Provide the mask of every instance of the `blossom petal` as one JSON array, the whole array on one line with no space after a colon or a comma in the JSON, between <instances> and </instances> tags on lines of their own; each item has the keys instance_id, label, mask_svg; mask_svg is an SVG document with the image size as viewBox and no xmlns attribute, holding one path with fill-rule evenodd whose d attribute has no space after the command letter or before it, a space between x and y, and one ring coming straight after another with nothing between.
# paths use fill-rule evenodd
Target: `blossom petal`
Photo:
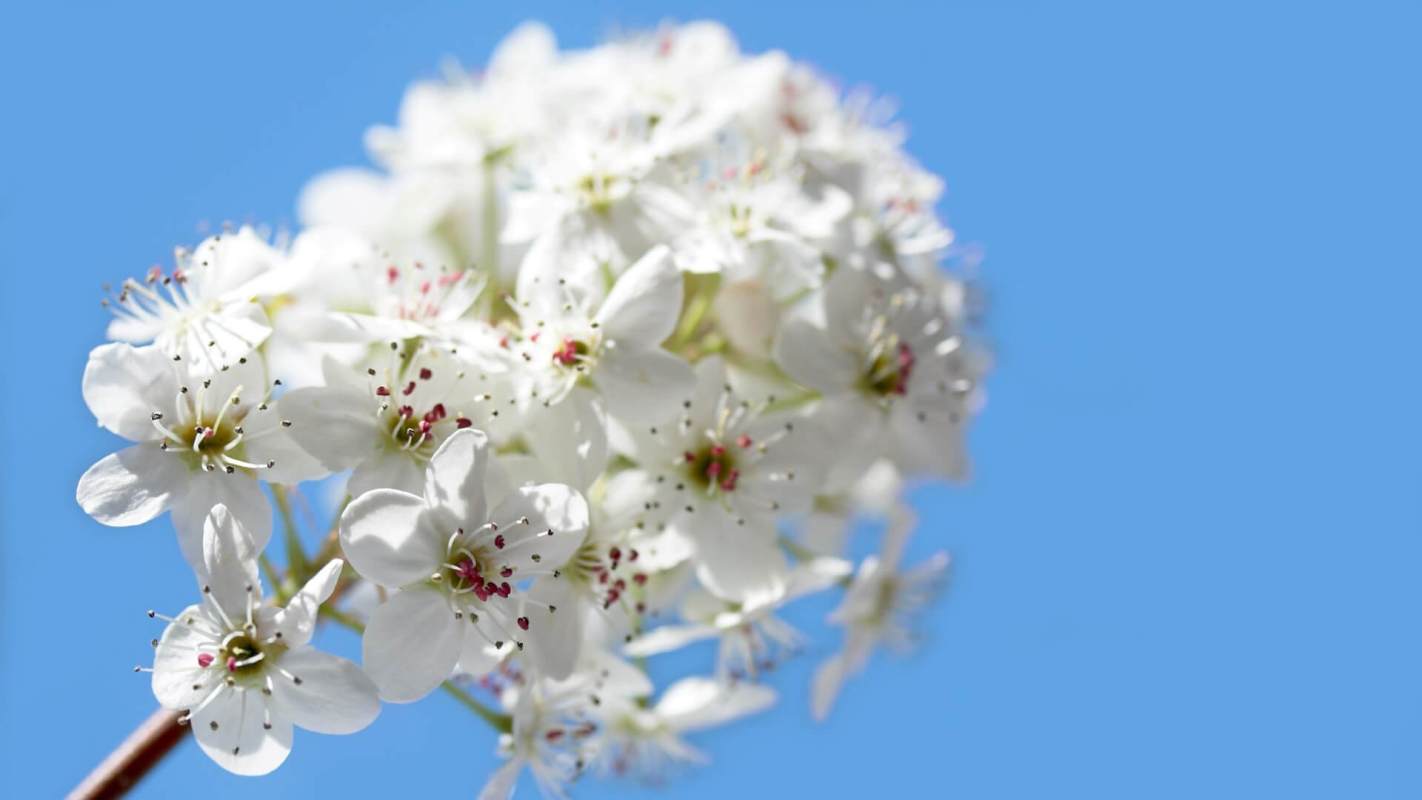
<instances>
[{"instance_id":1,"label":"blossom petal","mask_svg":"<svg viewBox=\"0 0 1422 800\"><path fill-rule=\"evenodd\" d=\"M690 624L692 625L664 625L635 638L626 644L624 651L628 656L641 657L674 651L695 642L715 637L721 634L721 630L709 625Z\"/></svg>"},{"instance_id":2,"label":"blossom petal","mask_svg":"<svg viewBox=\"0 0 1422 800\"><path fill-rule=\"evenodd\" d=\"M249 603L257 603L261 598L257 565L258 552L250 535L236 520L226 505L219 503L210 509L203 523L202 545L203 549L202 569L195 571L201 590L210 593L230 619L245 619Z\"/></svg>"},{"instance_id":3,"label":"blossom petal","mask_svg":"<svg viewBox=\"0 0 1422 800\"><path fill-rule=\"evenodd\" d=\"M272 702L276 711L302 728L325 734L350 734L367 727L378 715L380 707L376 685L357 665L348 660L307 647L298 647L280 656L279 668L302 680L298 683L281 675L272 676Z\"/></svg>"},{"instance_id":4,"label":"blossom petal","mask_svg":"<svg viewBox=\"0 0 1422 800\"><path fill-rule=\"evenodd\" d=\"M85 402L101 426L124 438L134 441L154 440L162 435L153 424L152 415L171 409L176 391L176 383L170 359L155 347L136 348L124 343L110 343L95 348L91 351L83 376L82 391Z\"/></svg>"},{"instance_id":5,"label":"blossom petal","mask_svg":"<svg viewBox=\"0 0 1422 800\"><path fill-rule=\"evenodd\" d=\"M863 366L855 353L832 338L826 330L800 318L786 320L782 325L774 345L774 359L786 373L801 385L827 393L843 392L851 388L859 378Z\"/></svg>"},{"instance_id":6,"label":"blossom petal","mask_svg":"<svg viewBox=\"0 0 1422 800\"><path fill-rule=\"evenodd\" d=\"M583 643L582 608L567 580L544 577L533 584L528 593L528 599L537 603L524 610L529 623L526 640L526 648L542 676L557 680L567 678L573 671Z\"/></svg>"},{"instance_id":7,"label":"blossom petal","mask_svg":"<svg viewBox=\"0 0 1422 800\"><path fill-rule=\"evenodd\" d=\"M674 330L680 313L683 292L681 275L671 258L669 249L660 245L650 250L621 275L595 317L608 339L651 346L658 345L669 337Z\"/></svg>"},{"instance_id":8,"label":"blossom petal","mask_svg":"<svg viewBox=\"0 0 1422 800\"><path fill-rule=\"evenodd\" d=\"M691 394L695 381L693 369L685 360L658 348L623 348L610 349L598 365L596 383L606 401L609 413L624 420L640 424L663 422L677 412L681 402Z\"/></svg>"},{"instance_id":9,"label":"blossom petal","mask_svg":"<svg viewBox=\"0 0 1422 800\"><path fill-rule=\"evenodd\" d=\"M774 704L776 697L775 691L766 686L743 681L728 683L702 677L691 677L679 681L666 689L656 705L656 710L675 731L691 731L724 724L740 717L759 712Z\"/></svg>"},{"instance_id":10,"label":"blossom petal","mask_svg":"<svg viewBox=\"0 0 1422 800\"><path fill-rule=\"evenodd\" d=\"M289 754L292 741L292 723L286 718L268 714L267 700L261 692L254 689L222 688L219 694L194 714L191 723L195 737L203 751L220 766L235 774L253 776L268 774L281 765Z\"/></svg>"},{"instance_id":11,"label":"blossom petal","mask_svg":"<svg viewBox=\"0 0 1422 800\"><path fill-rule=\"evenodd\" d=\"M186 469L176 457L163 452L152 443L135 445L103 458L84 473L77 486L76 499L86 513L102 524L123 527L145 523L169 508L174 490L181 487Z\"/></svg>"},{"instance_id":12,"label":"blossom petal","mask_svg":"<svg viewBox=\"0 0 1422 800\"><path fill-rule=\"evenodd\" d=\"M300 447L331 470L347 469L371 456L377 442L381 441L376 417L371 411L371 399L353 387L335 386L296 389L281 397L278 403L281 417L291 421L290 436Z\"/></svg>"},{"instance_id":13,"label":"blossom petal","mask_svg":"<svg viewBox=\"0 0 1422 800\"><path fill-rule=\"evenodd\" d=\"M811 709L813 717L819 722L826 719L840 692L845 678L845 668L843 656L837 655L822 663L817 669L812 679L811 694Z\"/></svg>"},{"instance_id":14,"label":"blossom petal","mask_svg":"<svg viewBox=\"0 0 1422 800\"><path fill-rule=\"evenodd\" d=\"M698 579L713 593L727 600L746 602L783 593L787 568L784 556L773 540L773 525L769 531L749 520L743 525L714 509L708 508L702 510L695 525L688 530L696 543Z\"/></svg>"},{"instance_id":15,"label":"blossom petal","mask_svg":"<svg viewBox=\"0 0 1422 800\"><path fill-rule=\"evenodd\" d=\"M455 432L442 443L431 458L426 472L425 499L431 510L438 514L441 522L453 527L465 525L476 527L484 522L486 509L484 495L485 475L489 459L487 435L483 431L467 428Z\"/></svg>"},{"instance_id":16,"label":"blossom petal","mask_svg":"<svg viewBox=\"0 0 1422 800\"><path fill-rule=\"evenodd\" d=\"M320 607L332 594L339 580L344 563L341 559L332 559L296 593L276 618L276 623L281 631L285 643L290 647L298 647L309 642L314 632Z\"/></svg>"},{"instance_id":17,"label":"blossom petal","mask_svg":"<svg viewBox=\"0 0 1422 800\"><path fill-rule=\"evenodd\" d=\"M600 398L586 388L576 387L559 403L548 408L538 407L533 410L534 417L523 431L524 439L542 467L541 480L564 483L585 489L604 471L607 461L606 419Z\"/></svg>"},{"instance_id":18,"label":"blossom petal","mask_svg":"<svg viewBox=\"0 0 1422 800\"><path fill-rule=\"evenodd\" d=\"M524 766L524 762L522 758L515 757L505 762L490 778L478 796L478 800L509 800L513 795L518 778Z\"/></svg>"},{"instance_id":19,"label":"blossom petal","mask_svg":"<svg viewBox=\"0 0 1422 800\"><path fill-rule=\"evenodd\" d=\"M433 588L419 586L399 592L376 609L365 630L362 649L365 670L379 688L380 697L388 702L405 703L421 699L451 675L460 655L464 623L455 618L444 596Z\"/></svg>"},{"instance_id":20,"label":"blossom petal","mask_svg":"<svg viewBox=\"0 0 1422 800\"><path fill-rule=\"evenodd\" d=\"M501 526L507 545L498 553L505 563L516 562L520 566L537 564L545 568L555 568L567 562L581 545L585 537L589 520L588 506L581 494L561 483L518 487L491 513L490 518ZM529 519L528 525L517 524L523 516Z\"/></svg>"},{"instance_id":21,"label":"blossom petal","mask_svg":"<svg viewBox=\"0 0 1422 800\"><path fill-rule=\"evenodd\" d=\"M428 578L438 568L443 556L443 547L429 517L424 498L393 489L380 489L363 494L347 507L340 520L340 536L343 552L357 571L364 577L389 587L398 587Z\"/></svg>"},{"instance_id":22,"label":"blossom petal","mask_svg":"<svg viewBox=\"0 0 1422 800\"><path fill-rule=\"evenodd\" d=\"M209 630L211 624L200 605L193 605L183 610L164 631L155 650L152 677L152 687L155 697L163 707L175 710L193 708L222 680L222 670L202 667L197 660L200 652L215 652L216 646L213 635ZM199 651L199 645L210 645Z\"/></svg>"},{"instance_id":23,"label":"blossom petal","mask_svg":"<svg viewBox=\"0 0 1422 800\"><path fill-rule=\"evenodd\" d=\"M225 505L232 516L250 535L257 552L262 551L270 539L272 531L272 513L271 508L256 479L241 473L228 475L220 471L210 472L188 472L181 494L175 492L172 501L172 518L184 556L197 571L203 563L203 534L207 516L212 507L219 504Z\"/></svg>"}]
</instances>

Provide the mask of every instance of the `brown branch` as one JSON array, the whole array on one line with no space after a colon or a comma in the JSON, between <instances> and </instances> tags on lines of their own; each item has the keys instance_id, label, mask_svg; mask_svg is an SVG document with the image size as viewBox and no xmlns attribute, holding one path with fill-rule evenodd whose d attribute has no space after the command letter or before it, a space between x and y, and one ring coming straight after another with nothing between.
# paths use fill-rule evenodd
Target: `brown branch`
<instances>
[{"instance_id":1,"label":"brown branch","mask_svg":"<svg viewBox=\"0 0 1422 800\"><path fill-rule=\"evenodd\" d=\"M181 712L160 708L155 711L137 728L68 795L68 800L106 800L123 796L187 736L187 728L177 722Z\"/></svg>"}]
</instances>

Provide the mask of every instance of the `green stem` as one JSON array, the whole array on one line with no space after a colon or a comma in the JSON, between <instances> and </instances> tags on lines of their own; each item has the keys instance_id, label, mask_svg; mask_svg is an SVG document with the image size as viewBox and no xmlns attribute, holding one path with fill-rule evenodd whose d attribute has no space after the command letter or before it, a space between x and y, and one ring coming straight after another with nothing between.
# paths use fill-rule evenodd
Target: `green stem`
<instances>
[{"instance_id":1,"label":"green stem","mask_svg":"<svg viewBox=\"0 0 1422 800\"><path fill-rule=\"evenodd\" d=\"M793 557L800 562L807 562L813 560L818 557L815 553L787 536L782 535L779 539L781 546Z\"/></svg>"},{"instance_id":2,"label":"green stem","mask_svg":"<svg viewBox=\"0 0 1422 800\"><path fill-rule=\"evenodd\" d=\"M259 561L260 567L268 583L277 595L278 600L284 603L287 598L283 597L281 591L283 579L281 575L276 568L264 553L259 556Z\"/></svg>"},{"instance_id":3,"label":"green stem","mask_svg":"<svg viewBox=\"0 0 1422 800\"><path fill-rule=\"evenodd\" d=\"M512 718L508 715L499 713L482 704L471 695L450 681L446 681L440 686L443 690L481 718L497 731L501 733L512 733Z\"/></svg>"},{"instance_id":4,"label":"green stem","mask_svg":"<svg viewBox=\"0 0 1422 800\"><path fill-rule=\"evenodd\" d=\"M272 484L271 489L283 522L287 557L287 579L291 584L287 590L294 592L296 584L306 579L309 575L309 566L302 546L286 488L280 485Z\"/></svg>"},{"instance_id":5,"label":"green stem","mask_svg":"<svg viewBox=\"0 0 1422 800\"><path fill-rule=\"evenodd\" d=\"M481 718L498 732L509 733L512 729L512 718L508 715L500 713L484 705L467 692L452 682L446 681L440 686L443 690ZM329 606L323 606L320 613L329 620L357 633L364 634L364 626L360 621L340 610Z\"/></svg>"}]
</instances>

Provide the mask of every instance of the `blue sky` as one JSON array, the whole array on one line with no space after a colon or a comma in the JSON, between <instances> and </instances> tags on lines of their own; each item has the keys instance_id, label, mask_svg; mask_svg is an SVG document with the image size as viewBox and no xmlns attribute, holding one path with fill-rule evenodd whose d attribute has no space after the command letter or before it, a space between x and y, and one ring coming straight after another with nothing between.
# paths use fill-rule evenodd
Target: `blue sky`
<instances>
[{"instance_id":1,"label":"blue sky","mask_svg":"<svg viewBox=\"0 0 1422 800\"><path fill-rule=\"evenodd\" d=\"M473 66L523 17L544 18L568 45L588 45L612 29L709 16L728 22L749 50L780 47L836 76L899 98L913 153L949 183L943 210L963 240L981 243L997 368L972 439L976 474L967 486L922 488L914 497L926 520L910 555L947 547L956 556L953 586L925 622L930 638L913 659L882 658L848 691L828 726L810 723L805 689L809 671L832 643L819 622L828 604L811 600L791 613L819 642L771 677L783 696L776 712L698 738L716 761L673 784L676 796L1192 797L1414 797L1422 795L1422 582L1416 578L1422 547L1419 216L1418 8L1409 4L913 4L708 3L392 4L385 8L252 3L226 10L170 4L8 7L0 24L0 253L5 427L0 477L0 759L12 797L55 796L70 787L154 705L131 665L149 659L147 608L181 609L194 591L165 519L138 530L102 529L73 503L76 478L117 442L94 427L78 391L85 354L103 335L100 285L146 268L221 220L293 224L296 192L318 170L363 162L362 130L393 118L404 86L452 55ZM290 797L475 792L494 765L492 735L453 703L439 699L387 708L374 727L354 737L301 736L287 765L258 783L225 775L188 743L142 786L137 796ZM626 797L627 785L585 781L581 797ZM330 646L349 651L354 640L332 631ZM678 665L710 663L703 649Z\"/></svg>"}]
</instances>

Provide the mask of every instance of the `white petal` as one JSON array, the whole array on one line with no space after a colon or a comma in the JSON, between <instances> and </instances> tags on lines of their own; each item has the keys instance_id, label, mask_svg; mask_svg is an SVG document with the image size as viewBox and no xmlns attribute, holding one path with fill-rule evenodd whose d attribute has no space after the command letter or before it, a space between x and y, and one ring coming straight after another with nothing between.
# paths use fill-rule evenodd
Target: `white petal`
<instances>
[{"instance_id":1,"label":"white petal","mask_svg":"<svg viewBox=\"0 0 1422 800\"><path fill-rule=\"evenodd\" d=\"M481 634L474 624L467 624L463 626L461 652L454 672L476 678L483 677L493 671L503 660L504 655L489 642L485 635Z\"/></svg>"},{"instance_id":2,"label":"white petal","mask_svg":"<svg viewBox=\"0 0 1422 800\"><path fill-rule=\"evenodd\" d=\"M230 475L220 472L187 471L187 481L180 492L174 492L171 504L172 518L184 556L196 570L203 564L203 532L208 512L218 503L225 505L232 516L249 534L257 551L263 550L270 539L272 531L272 510L256 479L241 473Z\"/></svg>"},{"instance_id":3,"label":"white petal","mask_svg":"<svg viewBox=\"0 0 1422 800\"><path fill-rule=\"evenodd\" d=\"M600 398L585 388L575 387L561 402L551 407L536 407L523 430L524 439L545 470L538 477L544 481L554 481L586 489L604 470L608 457L604 414Z\"/></svg>"},{"instance_id":4,"label":"white petal","mask_svg":"<svg viewBox=\"0 0 1422 800\"><path fill-rule=\"evenodd\" d=\"M290 720L274 715L270 718L271 729L265 729L267 698L258 690L222 689L220 694L194 715L190 725L202 750L219 765L235 774L253 776L268 774L283 763L290 751L292 739L292 726Z\"/></svg>"},{"instance_id":5,"label":"white petal","mask_svg":"<svg viewBox=\"0 0 1422 800\"><path fill-rule=\"evenodd\" d=\"M202 569L196 571L199 585L205 591L209 591L231 620L245 619L249 602L258 603L261 599L257 566L258 551L249 532L244 529L225 505L219 503L210 509L204 520L202 541L203 550Z\"/></svg>"},{"instance_id":6,"label":"white petal","mask_svg":"<svg viewBox=\"0 0 1422 800\"><path fill-rule=\"evenodd\" d=\"M759 712L773 705L776 697L775 692L767 686L742 681L726 683L704 677L693 677L680 680L665 690L655 709L675 731L691 731L724 724L740 717Z\"/></svg>"},{"instance_id":7,"label":"white petal","mask_svg":"<svg viewBox=\"0 0 1422 800\"><path fill-rule=\"evenodd\" d=\"M85 472L77 486L76 499L86 513L102 524L123 527L141 524L154 518L170 506L173 490L181 488L187 470L177 456L160 451L156 444L147 443L132 446L102 459Z\"/></svg>"},{"instance_id":8,"label":"white petal","mask_svg":"<svg viewBox=\"0 0 1422 800\"><path fill-rule=\"evenodd\" d=\"M524 766L524 762L522 758L515 757L504 763L490 778L478 796L478 800L509 800L513 795L518 778Z\"/></svg>"},{"instance_id":9,"label":"white petal","mask_svg":"<svg viewBox=\"0 0 1422 800\"><path fill-rule=\"evenodd\" d=\"M614 286L596 316L607 339L654 346L666 340L674 330L680 313L682 297L682 277L672 260L668 248L659 245L648 252L625 271Z\"/></svg>"},{"instance_id":10,"label":"white petal","mask_svg":"<svg viewBox=\"0 0 1422 800\"><path fill-rule=\"evenodd\" d=\"M122 342L97 346L90 354L84 372L82 388L84 400L101 425L116 434L132 441L151 441L162 435L153 425L152 414L164 412L172 408L176 391L176 383L170 359L155 347L136 348Z\"/></svg>"},{"instance_id":11,"label":"white petal","mask_svg":"<svg viewBox=\"0 0 1422 800\"><path fill-rule=\"evenodd\" d=\"M507 544L497 555L506 562L521 562L535 552L540 556L538 564L545 568L555 568L567 562L582 544L588 525L588 506L581 494L562 484L542 484L517 488L491 513L490 518L502 527ZM516 524L524 516L530 521L527 525Z\"/></svg>"},{"instance_id":12,"label":"white petal","mask_svg":"<svg viewBox=\"0 0 1422 800\"><path fill-rule=\"evenodd\" d=\"M426 579L438 569L444 554L443 543L431 523L423 498L397 490L382 489L364 493L347 507L340 520L340 536L343 552L353 566L363 577L389 587L397 587Z\"/></svg>"},{"instance_id":13,"label":"white petal","mask_svg":"<svg viewBox=\"0 0 1422 800\"><path fill-rule=\"evenodd\" d=\"M788 375L804 386L827 393L841 392L851 389L860 376L863 366L855 353L831 337L825 330L802 319L792 318L783 323L774 345L775 360Z\"/></svg>"},{"instance_id":14,"label":"white petal","mask_svg":"<svg viewBox=\"0 0 1422 800\"><path fill-rule=\"evenodd\" d=\"M159 704L170 709L186 709L194 707L222 680L221 668L204 668L196 661L200 652L215 652L212 634L207 632L208 624L201 606L195 605L184 609L164 631L155 650L152 678L152 689ZM212 645L201 651L197 648L201 644Z\"/></svg>"},{"instance_id":15,"label":"white petal","mask_svg":"<svg viewBox=\"0 0 1422 800\"><path fill-rule=\"evenodd\" d=\"M370 398L351 387L315 387L293 390L279 400L280 416L291 421L290 435L300 447L332 471L350 468L371 456L381 438Z\"/></svg>"},{"instance_id":16,"label":"white petal","mask_svg":"<svg viewBox=\"0 0 1422 800\"><path fill-rule=\"evenodd\" d=\"M609 350L598 365L595 380L607 404L609 413L631 423L641 424L663 422L674 414L693 389L695 379L692 367L679 357L660 349L622 347Z\"/></svg>"},{"instance_id":17,"label":"white petal","mask_svg":"<svg viewBox=\"0 0 1422 800\"><path fill-rule=\"evenodd\" d=\"M280 674L272 676L272 702L275 710L301 728L327 734L350 734L367 727L378 715L380 708L376 685L357 665L347 660L307 647L298 647L283 654L278 663L281 669L300 679L300 684Z\"/></svg>"},{"instance_id":18,"label":"white petal","mask_svg":"<svg viewBox=\"0 0 1422 800\"><path fill-rule=\"evenodd\" d=\"M721 631L713 626L694 624L692 625L665 625L654 629L628 642L624 648L626 654L633 657L641 657L674 651L692 643L719 636Z\"/></svg>"},{"instance_id":19,"label":"white petal","mask_svg":"<svg viewBox=\"0 0 1422 800\"><path fill-rule=\"evenodd\" d=\"M486 520L484 493L485 474L489 457L487 435L481 431L468 428L458 430L442 443L431 458L426 474L425 499L431 510L439 514L440 521L450 526L469 526L472 531Z\"/></svg>"},{"instance_id":20,"label":"white petal","mask_svg":"<svg viewBox=\"0 0 1422 800\"><path fill-rule=\"evenodd\" d=\"M745 602L784 592L787 567L783 554L773 540L774 532L748 519L743 526L716 508L702 507L688 532L695 542L698 579L713 593L727 600Z\"/></svg>"},{"instance_id":21,"label":"white petal","mask_svg":"<svg viewBox=\"0 0 1422 800\"><path fill-rule=\"evenodd\" d=\"M421 494L425 483L425 470L414 458L400 451L377 451L373 457L356 467L347 482L347 494L356 497L375 489L394 489L413 494Z\"/></svg>"},{"instance_id":22,"label":"white petal","mask_svg":"<svg viewBox=\"0 0 1422 800\"><path fill-rule=\"evenodd\" d=\"M330 597L338 582L344 563L340 558L329 562L300 589L277 616L276 623L282 632L284 642L290 647L298 647L309 642L316 626L320 606Z\"/></svg>"},{"instance_id":23,"label":"white petal","mask_svg":"<svg viewBox=\"0 0 1422 800\"><path fill-rule=\"evenodd\" d=\"M388 702L405 703L421 699L451 675L460 655L464 622L455 618L444 596L431 588L420 586L397 593L374 611L366 628L363 640L363 662L366 671L379 688L380 697Z\"/></svg>"},{"instance_id":24,"label":"white petal","mask_svg":"<svg viewBox=\"0 0 1422 800\"><path fill-rule=\"evenodd\" d=\"M526 648L542 676L558 680L564 679L572 673L583 643L582 608L568 580L544 577L535 582L528 592L528 599L535 601L540 605L526 607L524 613L530 622L526 635ZM558 610L551 613L543 606L550 606Z\"/></svg>"},{"instance_id":25,"label":"white petal","mask_svg":"<svg viewBox=\"0 0 1422 800\"><path fill-rule=\"evenodd\" d=\"M845 676L845 671L842 656L835 656L822 663L813 676L811 692L811 713L818 722L826 719L841 690Z\"/></svg>"}]
</instances>

